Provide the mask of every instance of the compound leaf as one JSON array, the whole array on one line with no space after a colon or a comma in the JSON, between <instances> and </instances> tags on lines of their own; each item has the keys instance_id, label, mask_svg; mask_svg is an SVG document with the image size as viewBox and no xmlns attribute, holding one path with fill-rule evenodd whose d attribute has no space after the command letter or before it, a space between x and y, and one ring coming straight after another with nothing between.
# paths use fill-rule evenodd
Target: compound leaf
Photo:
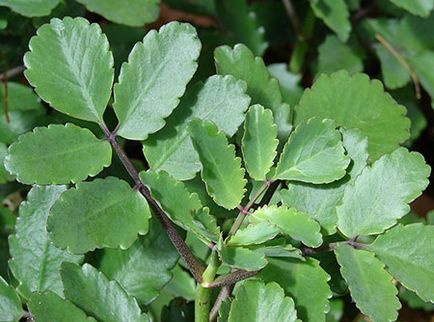
<instances>
[{"instance_id":1,"label":"compound leaf","mask_svg":"<svg viewBox=\"0 0 434 322\"><path fill-rule=\"evenodd\" d=\"M273 178L314 183L328 183L341 178L345 175L347 166L349 165L350 159L345 153L342 142L340 133L336 128L335 123L331 120L322 120L318 118L313 118L304 123L300 124L291 135L283 150Z\"/></svg>"},{"instance_id":2,"label":"compound leaf","mask_svg":"<svg viewBox=\"0 0 434 322\"><path fill-rule=\"evenodd\" d=\"M72 253L82 254L97 248L109 247L113 248L120 247L124 249L129 248L137 238L137 234L145 234L148 230L148 220L151 215L150 210L145 198L137 191L133 190L126 182L113 177L102 179L96 179L91 182L83 182L63 193L51 209L48 219L48 230L50 234L50 238L56 246L69 249Z\"/></svg>"},{"instance_id":3,"label":"compound leaf","mask_svg":"<svg viewBox=\"0 0 434 322\"><path fill-rule=\"evenodd\" d=\"M149 134L156 132L165 125L164 119L171 114L179 102L179 98L184 94L187 84L191 79L197 68L197 61L200 51L201 45L194 27L186 23L172 22L162 27L158 32L154 30L147 33L142 42L136 43L129 56L128 62L122 65L118 83L114 87L114 93L115 101L113 106L120 124L117 134L128 139L143 140L147 138Z\"/></svg>"},{"instance_id":4,"label":"compound leaf","mask_svg":"<svg viewBox=\"0 0 434 322\"><path fill-rule=\"evenodd\" d=\"M209 194L214 200L218 204L228 209L233 209L240 203L244 195L246 182L244 178L244 169L241 168L241 162L240 158L235 156L235 146L229 145L224 133L218 130L214 124L208 121L194 120L190 123L189 130L193 143L194 147L198 153L202 166L201 175Z\"/></svg>"},{"instance_id":5,"label":"compound leaf","mask_svg":"<svg viewBox=\"0 0 434 322\"><path fill-rule=\"evenodd\" d=\"M250 98L245 94L246 88L245 84L231 76L214 75L208 78L204 84L200 82L192 86L183 97L177 109L167 120L167 125L158 132L152 135L144 143L143 151L152 169L156 171L164 170L179 180L192 179L201 168L199 158L193 146L187 130L188 123L194 118L212 121L229 136L233 136L244 119L244 112L249 107Z\"/></svg>"},{"instance_id":6,"label":"compound leaf","mask_svg":"<svg viewBox=\"0 0 434 322\"><path fill-rule=\"evenodd\" d=\"M377 234L394 225L398 219L407 214L410 210L409 203L419 196L428 184L428 177L430 173L430 168L425 162L423 156L415 152L410 152L404 148L399 148L391 154L385 155L374 163L371 167L366 167L353 183L345 189L342 203L337 209L339 230L348 237L354 237L360 235L366 235Z\"/></svg>"},{"instance_id":7,"label":"compound leaf","mask_svg":"<svg viewBox=\"0 0 434 322\"><path fill-rule=\"evenodd\" d=\"M255 105L251 107L246 115L246 119L244 127L244 133L241 146L246 169L251 177L257 180L265 180L267 174L273 164L273 161L277 153L276 150L279 142L277 139L277 128L273 121L273 116L271 110L266 110L260 105Z\"/></svg>"},{"instance_id":8,"label":"compound leaf","mask_svg":"<svg viewBox=\"0 0 434 322\"><path fill-rule=\"evenodd\" d=\"M27 17L38 17L45 16L49 15L52 10L59 4L60 0L4 0L0 0L0 6L4 6L9 7L13 11Z\"/></svg>"},{"instance_id":9,"label":"compound leaf","mask_svg":"<svg viewBox=\"0 0 434 322\"><path fill-rule=\"evenodd\" d=\"M132 297L128 295L118 282L109 280L104 275L89 264L85 264L81 267L77 265L65 262L62 265L61 273L65 291L66 298L95 318L102 321L111 322L136 321L140 321L141 312L137 301Z\"/></svg>"},{"instance_id":10,"label":"compound leaf","mask_svg":"<svg viewBox=\"0 0 434 322\"><path fill-rule=\"evenodd\" d=\"M66 251L58 249L50 242L46 228L47 220L50 209L60 196L67 188L63 186L46 186L46 187L34 186L27 195L27 201L20 204L19 215L15 228L15 234L9 237L9 251L12 258L9 262L9 266L14 276L20 283L18 287L20 294L27 298L29 297L31 292L49 290L59 295L63 296L63 288L60 275L60 265L65 261L78 263L82 260L82 256L73 255Z\"/></svg>"},{"instance_id":11,"label":"compound leaf","mask_svg":"<svg viewBox=\"0 0 434 322\"><path fill-rule=\"evenodd\" d=\"M391 274L407 288L416 292L420 298L427 302L434 302L434 283L432 283L434 275L434 245L434 226L430 225L425 226L417 223L405 226L399 225L387 231L376 239L368 248L373 251L380 260L385 263Z\"/></svg>"},{"instance_id":12,"label":"compound leaf","mask_svg":"<svg viewBox=\"0 0 434 322\"><path fill-rule=\"evenodd\" d=\"M257 280L249 280L242 284L236 293L235 298L231 305L228 322L251 322L274 321L280 321L295 322L297 319L297 313L295 309L294 301L290 297L286 297L282 288L277 283L273 282L266 284L264 282Z\"/></svg>"},{"instance_id":13,"label":"compound leaf","mask_svg":"<svg viewBox=\"0 0 434 322\"><path fill-rule=\"evenodd\" d=\"M326 25L336 33L341 41L344 42L348 39L351 29L351 23L349 18L350 14L345 0L310 0L311 7L316 16L322 20Z\"/></svg>"},{"instance_id":14,"label":"compound leaf","mask_svg":"<svg viewBox=\"0 0 434 322\"><path fill-rule=\"evenodd\" d=\"M114 75L112 54L109 50L109 44L105 35L103 35L98 24L91 24L85 19L80 17L76 18L66 17L62 20L55 18L38 29L36 36L31 39L29 45L30 51L24 55L24 63L27 69L25 75L29 82L42 99L61 112L80 119L101 123L103 122L103 114L111 95L111 91Z\"/></svg>"},{"instance_id":15,"label":"compound leaf","mask_svg":"<svg viewBox=\"0 0 434 322\"><path fill-rule=\"evenodd\" d=\"M0 321L11 322L19 321L22 316L24 312L21 303L20 299L13 288L7 284L5 280L0 276Z\"/></svg>"},{"instance_id":16,"label":"compound leaf","mask_svg":"<svg viewBox=\"0 0 434 322\"><path fill-rule=\"evenodd\" d=\"M368 147L371 160L376 160L382 155L393 151L398 148L400 144L407 140L409 136L410 121L405 116L406 111L404 106L398 105L390 95L384 92L383 86L379 80L370 80L367 75L359 73L351 75L346 71L340 71L329 75L321 75L310 89L305 91L295 111L295 125L316 116L335 120L337 125L349 129L358 128L362 134L368 138Z\"/></svg>"},{"instance_id":17,"label":"compound leaf","mask_svg":"<svg viewBox=\"0 0 434 322\"><path fill-rule=\"evenodd\" d=\"M372 322L395 321L398 316L397 310L402 306L397 297L398 292L396 288L392 283L392 277L384 269L384 264L374 257L373 253L363 250L357 250L346 244L338 243L335 252L337 260L341 267L340 272L347 283L352 297L360 311L369 317Z\"/></svg>"},{"instance_id":18,"label":"compound leaf","mask_svg":"<svg viewBox=\"0 0 434 322\"><path fill-rule=\"evenodd\" d=\"M101 15L109 20L119 24L124 24L130 26L140 27L147 23L153 22L158 18L159 12L159 4L160 0L126 0L122 1L114 0L78 0L78 2L86 6L89 11L94 12Z\"/></svg>"},{"instance_id":19,"label":"compound leaf","mask_svg":"<svg viewBox=\"0 0 434 322\"><path fill-rule=\"evenodd\" d=\"M81 128L75 125L69 123L65 125L50 125L47 127L39 127L34 129L33 132L27 133L19 137L18 141L10 146L4 162L6 168L11 174L16 175L18 181L27 184L66 184L70 182L76 183L86 179L89 175L94 176L101 172L103 168L111 165L111 145L106 141L97 139L92 132L87 129Z\"/></svg>"}]
</instances>

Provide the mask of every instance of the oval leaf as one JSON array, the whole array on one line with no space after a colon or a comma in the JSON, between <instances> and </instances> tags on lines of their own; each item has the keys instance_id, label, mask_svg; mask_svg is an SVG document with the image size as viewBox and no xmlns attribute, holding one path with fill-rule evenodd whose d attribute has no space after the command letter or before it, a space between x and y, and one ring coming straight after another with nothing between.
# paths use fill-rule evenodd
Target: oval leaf
<instances>
[{"instance_id":1,"label":"oval leaf","mask_svg":"<svg viewBox=\"0 0 434 322\"><path fill-rule=\"evenodd\" d=\"M17 321L21 318L24 312L22 308L21 301L13 288L7 284L5 280L0 276L0 321L4 321L8 322Z\"/></svg>"},{"instance_id":2,"label":"oval leaf","mask_svg":"<svg viewBox=\"0 0 434 322\"><path fill-rule=\"evenodd\" d=\"M0 0L0 6L4 6L8 7L15 12L27 17L40 17L49 15L52 10L59 4L60 0L31 0L33 1L25 0Z\"/></svg>"}]
</instances>

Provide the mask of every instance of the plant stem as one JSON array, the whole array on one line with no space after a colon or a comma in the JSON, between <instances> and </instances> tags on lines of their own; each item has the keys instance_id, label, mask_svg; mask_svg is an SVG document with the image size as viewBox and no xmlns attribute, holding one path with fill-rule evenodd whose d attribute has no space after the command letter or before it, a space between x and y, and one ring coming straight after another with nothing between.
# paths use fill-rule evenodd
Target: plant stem
<instances>
[{"instance_id":1,"label":"plant stem","mask_svg":"<svg viewBox=\"0 0 434 322\"><path fill-rule=\"evenodd\" d=\"M198 262L173 224L159 204L152 196L150 191L141 181L137 171L124 151L117 141L114 133L110 132L105 124L100 124L101 129L105 132L106 138L110 143L127 171L135 183L135 187L147 200L166 232L172 243L184 260L193 276L198 283L202 283L202 274L204 270L203 266Z\"/></svg>"},{"instance_id":2,"label":"plant stem","mask_svg":"<svg viewBox=\"0 0 434 322\"><path fill-rule=\"evenodd\" d=\"M283 0L283 3L285 7L287 14L294 30L297 35L300 35L302 31L301 28L301 24L291 0Z\"/></svg>"},{"instance_id":3,"label":"plant stem","mask_svg":"<svg viewBox=\"0 0 434 322\"><path fill-rule=\"evenodd\" d=\"M0 81L4 81L5 79L9 79L14 77L20 74L24 71L24 66L17 66L0 74Z\"/></svg>"},{"instance_id":4,"label":"plant stem","mask_svg":"<svg viewBox=\"0 0 434 322\"><path fill-rule=\"evenodd\" d=\"M211 310L210 313L209 321L212 322L216 320L221 305L224 301L227 298L231 295L233 287L233 284L228 286L223 286L219 293Z\"/></svg>"},{"instance_id":5,"label":"plant stem","mask_svg":"<svg viewBox=\"0 0 434 322\"><path fill-rule=\"evenodd\" d=\"M209 263L202 276L203 283L197 284L195 300L195 322L209 322L210 309L211 305L211 299L212 289L207 286L213 282L218 269L220 265L220 260L219 262L217 251L214 249L211 254Z\"/></svg>"},{"instance_id":6,"label":"plant stem","mask_svg":"<svg viewBox=\"0 0 434 322\"><path fill-rule=\"evenodd\" d=\"M299 34L290 59L289 68L290 71L297 74L301 72L304 62L308 47L308 42L312 35L314 28L316 18L312 10L313 9L309 9L306 16L303 26L303 31Z\"/></svg>"},{"instance_id":7,"label":"plant stem","mask_svg":"<svg viewBox=\"0 0 434 322\"><path fill-rule=\"evenodd\" d=\"M207 284L207 287L211 288L215 288L224 286L228 286L236 283L242 280L246 279L255 275L259 273L259 271L252 271L238 270L229 274L217 277L215 280Z\"/></svg>"}]
</instances>

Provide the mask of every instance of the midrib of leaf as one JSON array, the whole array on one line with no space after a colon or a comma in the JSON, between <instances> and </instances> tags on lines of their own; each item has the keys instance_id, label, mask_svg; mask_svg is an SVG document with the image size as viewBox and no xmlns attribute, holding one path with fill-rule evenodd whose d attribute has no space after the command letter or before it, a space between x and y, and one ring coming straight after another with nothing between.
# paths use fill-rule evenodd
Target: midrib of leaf
<instances>
[{"instance_id":1,"label":"midrib of leaf","mask_svg":"<svg viewBox=\"0 0 434 322\"><path fill-rule=\"evenodd\" d=\"M43 256L41 256L41 264L39 273L38 278L38 290L42 290L45 280L45 273L47 265L47 257L49 247L49 243L48 239L47 239L44 244Z\"/></svg>"},{"instance_id":2,"label":"midrib of leaf","mask_svg":"<svg viewBox=\"0 0 434 322\"><path fill-rule=\"evenodd\" d=\"M173 144L168 146L170 147L164 151L166 151L166 153L162 154L162 157L158 159L154 166L154 169L158 170L163 163L173 154L173 152L177 150L181 142L188 137L187 125L185 124L181 127L180 135L177 135L177 139L173 140Z\"/></svg>"},{"instance_id":3,"label":"midrib of leaf","mask_svg":"<svg viewBox=\"0 0 434 322\"><path fill-rule=\"evenodd\" d=\"M255 113L255 128L257 135L255 135L256 141L258 147L262 146L260 138L259 123L259 113ZM257 161L259 165L263 165L263 160L262 153L255 153L255 154L257 157Z\"/></svg>"},{"instance_id":4,"label":"midrib of leaf","mask_svg":"<svg viewBox=\"0 0 434 322\"><path fill-rule=\"evenodd\" d=\"M61 45L62 52L67 62L69 68L77 79L79 83L78 84L81 93L90 110L99 121L100 118L98 112L93 102L92 97L88 90L88 86L84 82L80 75L80 71L75 68L75 64L73 63L73 59L70 54L70 48L64 36L63 27L61 31L59 28L53 28L56 34Z\"/></svg>"}]
</instances>

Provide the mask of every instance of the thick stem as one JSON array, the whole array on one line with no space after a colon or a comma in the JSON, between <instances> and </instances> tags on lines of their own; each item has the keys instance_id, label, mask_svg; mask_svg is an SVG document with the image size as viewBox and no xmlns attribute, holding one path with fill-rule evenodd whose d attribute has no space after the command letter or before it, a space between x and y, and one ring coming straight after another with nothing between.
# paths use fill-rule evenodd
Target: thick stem
<instances>
[{"instance_id":1,"label":"thick stem","mask_svg":"<svg viewBox=\"0 0 434 322\"><path fill-rule=\"evenodd\" d=\"M195 322L209 322L210 311L211 305L211 299L212 289L207 286L213 282L218 269L220 265L220 260L219 262L217 251L214 249L210 257L210 261L207 267L202 276L202 283L197 285L196 291L195 304Z\"/></svg>"},{"instance_id":2,"label":"thick stem","mask_svg":"<svg viewBox=\"0 0 434 322\"><path fill-rule=\"evenodd\" d=\"M204 270L203 266L198 262L173 224L159 204L152 196L150 190L140 181L139 174L122 148L117 141L115 134L109 131L105 124L100 124L101 129L105 132L106 138L110 143L127 171L135 183L135 187L147 200L153 210L153 211L166 231L172 243L184 260L193 276L198 283L202 283L202 274Z\"/></svg>"},{"instance_id":3,"label":"thick stem","mask_svg":"<svg viewBox=\"0 0 434 322\"><path fill-rule=\"evenodd\" d=\"M224 286L228 286L236 283L242 280L246 279L255 275L259 273L259 271L250 271L238 270L226 275L221 276L217 277L214 281L206 285L210 288L215 288Z\"/></svg>"}]
</instances>

